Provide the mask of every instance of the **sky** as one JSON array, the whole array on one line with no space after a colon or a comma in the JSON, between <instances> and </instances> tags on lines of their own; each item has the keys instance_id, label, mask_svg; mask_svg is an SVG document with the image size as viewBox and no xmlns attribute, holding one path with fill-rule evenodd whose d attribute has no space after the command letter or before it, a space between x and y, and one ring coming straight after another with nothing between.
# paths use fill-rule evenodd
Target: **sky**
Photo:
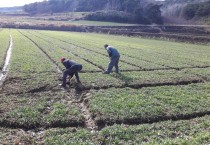
<instances>
[{"instance_id":1,"label":"sky","mask_svg":"<svg viewBox=\"0 0 210 145\"><path fill-rule=\"evenodd\" d=\"M23 6L23 5L35 2L44 1L42 0L0 0L0 7L8 7L19 6Z\"/></svg>"}]
</instances>

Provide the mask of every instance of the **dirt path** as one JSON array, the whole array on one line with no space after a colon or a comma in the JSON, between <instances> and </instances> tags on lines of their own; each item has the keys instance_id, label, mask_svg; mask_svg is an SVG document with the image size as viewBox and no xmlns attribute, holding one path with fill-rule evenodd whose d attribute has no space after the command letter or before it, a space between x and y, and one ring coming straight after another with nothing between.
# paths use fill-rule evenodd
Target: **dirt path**
<instances>
[{"instance_id":1,"label":"dirt path","mask_svg":"<svg viewBox=\"0 0 210 145\"><path fill-rule=\"evenodd\" d=\"M85 127L89 129L90 131L91 129L91 133L97 132L99 128L98 127L93 119L92 120L91 114L88 108L88 99L90 98L91 94L91 93L92 92L89 91L85 92L86 93L80 95L80 102L78 102L79 107L80 107L85 119Z\"/></svg>"},{"instance_id":2,"label":"dirt path","mask_svg":"<svg viewBox=\"0 0 210 145\"><path fill-rule=\"evenodd\" d=\"M6 58L5 59L3 68L1 72L0 73L0 87L2 85L7 75L9 68L8 68L12 53L13 45L13 39L11 33L10 34L10 42L9 47L6 54Z\"/></svg>"}]
</instances>

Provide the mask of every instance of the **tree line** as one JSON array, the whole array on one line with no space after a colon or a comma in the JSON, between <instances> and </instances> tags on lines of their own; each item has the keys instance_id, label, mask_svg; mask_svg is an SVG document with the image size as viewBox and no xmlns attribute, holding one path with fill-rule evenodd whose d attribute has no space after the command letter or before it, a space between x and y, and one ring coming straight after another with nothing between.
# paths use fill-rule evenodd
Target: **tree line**
<instances>
[{"instance_id":1,"label":"tree line","mask_svg":"<svg viewBox=\"0 0 210 145\"><path fill-rule=\"evenodd\" d=\"M210 15L210 0L165 0L164 4L162 8L162 15L168 17L174 18L175 17L183 18L189 20L194 18L198 19L204 17L209 17Z\"/></svg>"},{"instance_id":2,"label":"tree line","mask_svg":"<svg viewBox=\"0 0 210 145\"><path fill-rule=\"evenodd\" d=\"M193 4L188 4L185 8L184 6L183 13L184 18L190 20L188 19L198 18L205 17L209 17L210 15L210 1L206 2L205 2Z\"/></svg>"},{"instance_id":3,"label":"tree line","mask_svg":"<svg viewBox=\"0 0 210 145\"><path fill-rule=\"evenodd\" d=\"M47 0L42 2L38 2L26 5L23 7L25 12L27 12L33 15L33 14L50 13L71 12L93 12L88 15L85 19L93 20L108 21L127 22L147 24L155 23L160 24L162 23L161 10L160 11L161 5L157 4L155 0Z\"/></svg>"}]
</instances>

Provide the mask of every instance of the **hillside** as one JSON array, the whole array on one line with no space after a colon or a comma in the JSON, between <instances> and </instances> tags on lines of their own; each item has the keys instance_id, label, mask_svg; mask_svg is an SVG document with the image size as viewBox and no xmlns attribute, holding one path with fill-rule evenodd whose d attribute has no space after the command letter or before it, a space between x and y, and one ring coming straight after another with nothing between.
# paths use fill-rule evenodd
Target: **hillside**
<instances>
[{"instance_id":1,"label":"hillside","mask_svg":"<svg viewBox=\"0 0 210 145\"><path fill-rule=\"evenodd\" d=\"M210 7L209 0L166 0L164 4L161 9L162 16L164 17L165 22L178 23L178 24L191 23L202 23L201 21L206 19L207 20L210 15Z\"/></svg>"},{"instance_id":2,"label":"hillside","mask_svg":"<svg viewBox=\"0 0 210 145\"><path fill-rule=\"evenodd\" d=\"M59 0L61 1L47 0L49 1L40 2L29 4L24 6L24 11L27 12L32 15L45 13L49 13L54 14L52 13L73 12L93 12L85 18L83 19L92 20L106 21L119 22L137 23L146 24L151 24L153 23L162 24L162 20L160 8L161 6L154 0L99 0Z\"/></svg>"},{"instance_id":3,"label":"hillside","mask_svg":"<svg viewBox=\"0 0 210 145\"><path fill-rule=\"evenodd\" d=\"M35 15L45 14L49 14L54 15L55 13L78 12L89 12L83 16L75 19L79 20L103 21L110 22L126 23L147 24L164 24L162 23L169 24L210 24L210 18L209 20L210 12L210 7L209 0L164 0L166 1L158 0L99 0L61 0L57 1L53 0L47 0L49 1L38 2L26 5L23 8L23 10L32 16Z\"/></svg>"}]
</instances>

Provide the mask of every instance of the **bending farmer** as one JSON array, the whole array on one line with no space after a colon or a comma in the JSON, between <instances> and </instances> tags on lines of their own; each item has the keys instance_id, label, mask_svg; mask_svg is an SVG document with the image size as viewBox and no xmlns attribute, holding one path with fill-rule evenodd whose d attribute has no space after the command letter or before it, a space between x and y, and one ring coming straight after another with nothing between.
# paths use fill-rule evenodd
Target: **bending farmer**
<instances>
[{"instance_id":1,"label":"bending farmer","mask_svg":"<svg viewBox=\"0 0 210 145\"><path fill-rule=\"evenodd\" d=\"M102 73L105 74L109 74L112 70L114 66L115 68L115 72L118 73L119 73L119 69L118 65L120 56L119 52L117 51L118 50L112 47L107 44L105 44L104 47L107 51L108 54L110 58L110 62L108 66L108 69L104 72Z\"/></svg>"},{"instance_id":2,"label":"bending farmer","mask_svg":"<svg viewBox=\"0 0 210 145\"><path fill-rule=\"evenodd\" d=\"M72 78L75 74L77 82L78 83L80 83L78 72L82 70L82 65L75 62L71 60L69 60L65 58L61 58L61 62L62 62L66 69L63 73L63 83L59 85L62 85L60 86L66 87L66 79L68 75Z\"/></svg>"}]
</instances>

